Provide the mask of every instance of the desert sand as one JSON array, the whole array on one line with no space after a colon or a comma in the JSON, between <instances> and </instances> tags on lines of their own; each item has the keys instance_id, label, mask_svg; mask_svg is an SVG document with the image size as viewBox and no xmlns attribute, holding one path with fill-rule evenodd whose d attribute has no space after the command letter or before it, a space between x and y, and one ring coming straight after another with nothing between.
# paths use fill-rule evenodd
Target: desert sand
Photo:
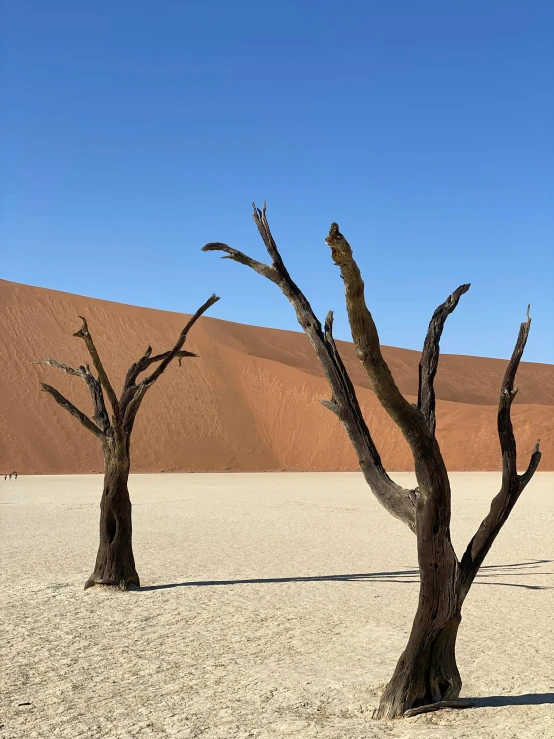
<instances>
[{"instance_id":1,"label":"desert sand","mask_svg":"<svg viewBox=\"0 0 554 739\"><path fill-rule=\"evenodd\" d=\"M133 472L258 471L325 471L358 469L357 460L339 420L319 403L331 393L305 334L248 326L205 317L192 330L186 347L200 356L172 365L148 395L139 413L133 437L132 460ZM189 315L123 305L0 280L0 360L0 472L17 469L21 474L77 474L103 471L98 442L48 396L40 392L39 380L53 385L88 412L91 402L80 379L31 362L50 357L77 366L89 359L82 341L71 336L80 326L79 314L85 316L116 388L120 387L128 367L152 344L155 353L171 348ZM447 465L452 470L500 470L500 451L496 427L497 399L507 361L442 354L436 382L438 427L437 434ZM517 376L518 392L512 412L521 468L525 468L537 437L542 439L541 471L554 470L554 366L522 362ZM413 470L413 460L404 439L377 402L351 343L337 342L355 385L364 413L386 467L398 470ZM413 402L417 399L419 352L385 346L383 351L401 391Z\"/></svg>"},{"instance_id":2,"label":"desert sand","mask_svg":"<svg viewBox=\"0 0 554 739\"><path fill-rule=\"evenodd\" d=\"M266 739L277 737L348 739L399 737L406 739L541 739L554 736L554 534L554 473L536 473L499 536L465 604L458 642L458 662L464 682L463 696L476 699L475 709L447 711L379 724L369 718L406 642L418 595L416 537L378 505L359 473L209 474L131 475L130 489L134 507L134 549L144 589L121 594L100 589L82 590L96 555L99 496L102 482L99 476L31 476L0 484L2 535L1 739L140 739L147 737ZM459 555L485 513L501 479L498 473L455 473L453 480L453 540ZM414 483L410 472L393 475L405 486Z\"/></svg>"}]
</instances>

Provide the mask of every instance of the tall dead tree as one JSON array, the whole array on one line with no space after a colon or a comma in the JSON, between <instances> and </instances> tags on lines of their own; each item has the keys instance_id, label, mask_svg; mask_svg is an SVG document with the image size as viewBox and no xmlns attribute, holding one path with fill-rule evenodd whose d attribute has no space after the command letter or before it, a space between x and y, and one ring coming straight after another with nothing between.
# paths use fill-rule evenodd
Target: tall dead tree
<instances>
[{"instance_id":1,"label":"tall dead tree","mask_svg":"<svg viewBox=\"0 0 554 739\"><path fill-rule=\"evenodd\" d=\"M374 718L388 719L451 705L465 705L457 701L462 684L455 657L455 647L463 602L485 557L523 490L537 469L541 455L537 441L525 474L518 475L516 464L516 445L510 417L510 409L517 390L514 381L530 329L530 317L521 325L515 348L506 370L500 393L498 428L502 453L502 481L500 491L492 502L490 511L471 540L461 560L456 556L450 537L451 493L447 470L435 434L435 404L434 381L438 364L440 339L445 321L470 285L461 285L436 309L430 322L419 367L418 404L408 402L398 388L381 351L377 329L365 302L363 281L349 245L334 222L326 239L344 282L347 312L357 355L366 370L374 393L407 440L413 454L417 484L416 489L403 489L388 476L362 415L356 394L332 335L333 315L330 311L322 327L304 295L289 275L270 231L265 204L262 211L254 207L254 219L271 260L270 264L261 263L222 243L208 243L202 250L225 252L228 258L251 268L277 285L294 307L298 321L314 348L332 391L332 399L321 401L342 422L358 456L360 467L372 491L382 505L416 534L420 579L419 602L408 643L384 692Z\"/></svg>"},{"instance_id":2,"label":"tall dead tree","mask_svg":"<svg viewBox=\"0 0 554 739\"><path fill-rule=\"evenodd\" d=\"M85 589L97 585L110 586L125 590L132 584L140 587L139 577L136 571L132 545L132 508L128 490L128 480L130 469L130 440L136 416L146 393L164 372L173 360L197 356L183 349L189 331L203 313L219 299L214 293L190 319L180 334L173 348L161 354L152 356L152 347L148 347L142 357L130 367L125 378L121 395L117 397L99 355L85 319L81 315L82 327L73 335L84 341L98 376L93 375L88 363L75 369L53 359L47 359L34 364L46 364L81 378L87 386L93 402L94 413L91 419L50 385L41 382L42 390L50 394L57 403L77 419L83 426L100 440L104 459L104 485L100 508L100 541L94 571L85 584ZM158 367L140 381L139 376L154 365ZM110 420L103 393L108 397L112 412Z\"/></svg>"}]
</instances>

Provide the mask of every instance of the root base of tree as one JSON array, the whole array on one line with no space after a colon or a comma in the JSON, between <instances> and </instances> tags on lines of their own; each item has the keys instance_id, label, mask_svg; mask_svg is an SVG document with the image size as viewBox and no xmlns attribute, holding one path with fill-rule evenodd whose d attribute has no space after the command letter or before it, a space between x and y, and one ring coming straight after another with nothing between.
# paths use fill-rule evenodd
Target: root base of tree
<instances>
[{"instance_id":1,"label":"root base of tree","mask_svg":"<svg viewBox=\"0 0 554 739\"><path fill-rule=\"evenodd\" d=\"M403 717L407 718L426 713L441 710L446 708L461 709L474 707L474 702L461 700L459 701L454 701L444 700L446 701L441 701L431 704L425 705L410 709L403 713Z\"/></svg>"},{"instance_id":2,"label":"root base of tree","mask_svg":"<svg viewBox=\"0 0 554 739\"><path fill-rule=\"evenodd\" d=\"M140 580L138 576L127 579L122 579L118 581L112 580L108 580L96 579L92 577L87 580L84 587L84 591L95 586L110 588L115 590L126 591L130 589L133 586L140 588Z\"/></svg>"}]
</instances>

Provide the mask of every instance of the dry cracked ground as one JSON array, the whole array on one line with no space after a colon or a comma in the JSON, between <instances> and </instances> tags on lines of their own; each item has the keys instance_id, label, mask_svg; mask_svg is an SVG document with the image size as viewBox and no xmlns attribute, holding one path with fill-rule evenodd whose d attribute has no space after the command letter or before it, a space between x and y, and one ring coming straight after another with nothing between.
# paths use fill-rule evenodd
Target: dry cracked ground
<instances>
[{"instance_id":1,"label":"dry cracked ground","mask_svg":"<svg viewBox=\"0 0 554 739\"><path fill-rule=\"evenodd\" d=\"M450 710L392 722L373 722L370 715L407 639L418 596L415 537L376 503L358 473L132 475L135 556L144 589L125 593L82 589L95 560L101 478L97 476L20 477L17 481L0 481L2 605L1 739L144 739L148 738L259 739L294 736L303 739L367 739L386 737L460 739L546 738L554 736L554 494L554 473L538 473L525 492L491 552L465 606L457 658L464 681L463 696L475 699L475 708L463 711ZM459 554L484 515L501 479L498 473L453 473L453 539ZM406 484L413 476L401 473L392 476Z\"/></svg>"}]
</instances>

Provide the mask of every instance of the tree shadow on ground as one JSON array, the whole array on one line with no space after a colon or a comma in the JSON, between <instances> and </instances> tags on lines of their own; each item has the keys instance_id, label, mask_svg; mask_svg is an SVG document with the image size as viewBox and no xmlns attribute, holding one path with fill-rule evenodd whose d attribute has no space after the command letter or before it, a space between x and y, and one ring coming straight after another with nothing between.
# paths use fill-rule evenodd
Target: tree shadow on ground
<instances>
[{"instance_id":1,"label":"tree shadow on ground","mask_svg":"<svg viewBox=\"0 0 554 739\"><path fill-rule=\"evenodd\" d=\"M554 693L539 693L535 694L527 694L512 696L490 696L478 698L469 698L467 699L475 702L474 708L497 707L513 706L532 705L539 705L554 704Z\"/></svg>"},{"instance_id":2,"label":"tree shadow on ground","mask_svg":"<svg viewBox=\"0 0 554 739\"><path fill-rule=\"evenodd\" d=\"M305 576L274 578L263 578L195 581L146 586L140 588L141 592L160 590L182 587L191 587L257 584L299 583L308 582L374 582L415 584L419 582L419 570L415 568L401 571L390 571L371 573L360 573L314 576ZM518 587L533 590L546 590L554 588L547 586L505 582L490 582L488 578L499 577L518 577L532 575L554 574L549 572L530 572L542 564L550 563L554 560L548 560L544 559L504 565L488 565L481 567L474 584Z\"/></svg>"}]
</instances>

